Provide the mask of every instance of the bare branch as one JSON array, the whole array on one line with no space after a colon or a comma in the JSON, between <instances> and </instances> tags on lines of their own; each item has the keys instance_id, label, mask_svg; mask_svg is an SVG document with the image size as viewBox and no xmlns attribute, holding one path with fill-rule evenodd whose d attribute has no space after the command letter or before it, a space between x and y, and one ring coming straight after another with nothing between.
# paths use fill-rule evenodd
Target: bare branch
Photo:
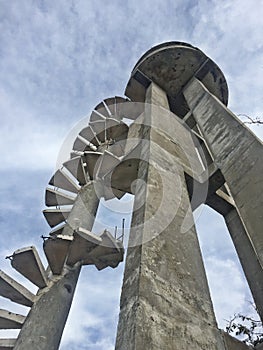
<instances>
[{"instance_id":1,"label":"bare branch","mask_svg":"<svg viewBox=\"0 0 263 350\"><path fill-rule=\"evenodd\" d=\"M247 118L249 120L245 121L244 120L244 124L259 124L257 125L263 124L263 121L261 117L259 117L253 118L249 116L246 114L238 114L238 116Z\"/></svg>"}]
</instances>

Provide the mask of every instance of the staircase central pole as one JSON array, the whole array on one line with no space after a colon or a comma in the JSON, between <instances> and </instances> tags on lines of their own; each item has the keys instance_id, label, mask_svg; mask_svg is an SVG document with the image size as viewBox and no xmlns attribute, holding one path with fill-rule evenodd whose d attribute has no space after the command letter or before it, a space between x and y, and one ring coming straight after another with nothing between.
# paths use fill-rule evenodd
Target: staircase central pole
<instances>
[{"instance_id":1,"label":"staircase central pole","mask_svg":"<svg viewBox=\"0 0 263 350\"><path fill-rule=\"evenodd\" d=\"M78 279L81 269L81 265L77 263L76 265L71 268L65 265L62 275L52 277L51 283L45 288L38 291L37 298L30 311L21 330L14 347L14 350L27 350L31 349L38 350L57 350L59 346L67 318L69 313ZM85 186L86 196L82 196L89 199L84 204L89 215L89 222L86 222L86 228L91 230L93 225L99 203L99 199L94 188L94 182L91 182Z\"/></svg>"}]
</instances>

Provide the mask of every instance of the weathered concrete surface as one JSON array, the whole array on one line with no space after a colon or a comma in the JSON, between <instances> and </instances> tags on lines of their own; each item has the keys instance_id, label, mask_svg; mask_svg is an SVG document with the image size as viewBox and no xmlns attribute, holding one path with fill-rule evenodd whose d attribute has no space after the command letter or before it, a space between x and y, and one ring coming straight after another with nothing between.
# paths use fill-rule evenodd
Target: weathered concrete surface
<instances>
[{"instance_id":1,"label":"weathered concrete surface","mask_svg":"<svg viewBox=\"0 0 263 350\"><path fill-rule=\"evenodd\" d=\"M245 344L237 339L231 336L225 332L222 331L222 336L224 341L225 349L226 350L251 350L255 348L253 346L249 346Z\"/></svg>"},{"instance_id":2,"label":"weathered concrete surface","mask_svg":"<svg viewBox=\"0 0 263 350\"><path fill-rule=\"evenodd\" d=\"M102 194L103 189L101 184L94 181L92 181L87 184L81 188L76 199L67 219L67 224L63 230L62 235L73 235L74 230L80 227L84 228L91 231L90 223L94 221L99 200Z\"/></svg>"},{"instance_id":3,"label":"weathered concrete surface","mask_svg":"<svg viewBox=\"0 0 263 350\"><path fill-rule=\"evenodd\" d=\"M253 246L248 236L244 226L241 220L237 211L233 208L225 217L225 221L234 244L241 264L252 294L259 314L263 321L263 270Z\"/></svg>"},{"instance_id":4,"label":"weathered concrete surface","mask_svg":"<svg viewBox=\"0 0 263 350\"><path fill-rule=\"evenodd\" d=\"M13 349L16 339L11 339L5 338L7 339L0 339L0 350L9 350Z\"/></svg>"},{"instance_id":5,"label":"weathered concrete surface","mask_svg":"<svg viewBox=\"0 0 263 350\"><path fill-rule=\"evenodd\" d=\"M60 341L70 308L80 270L80 266L79 266L69 270L64 270L63 276L60 276L49 289L42 289L38 295L39 299L36 301L27 317L16 342L14 349L17 350L26 350L30 349L39 350L57 350L59 346Z\"/></svg>"},{"instance_id":6,"label":"weathered concrete surface","mask_svg":"<svg viewBox=\"0 0 263 350\"><path fill-rule=\"evenodd\" d=\"M228 90L224 75L216 64L211 60L199 49L188 44L180 42L168 42L154 47L149 50L140 58L132 72L131 77L126 88L125 95L135 101L139 101L144 102L145 98L145 92L151 81L161 87L169 96L175 99L176 114L180 115L180 113L188 109L182 94L182 89L193 76L198 76L210 90L211 92L227 104L228 96Z\"/></svg>"},{"instance_id":7,"label":"weathered concrete surface","mask_svg":"<svg viewBox=\"0 0 263 350\"><path fill-rule=\"evenodd\" d=\"M40 288L46 287L48 285L46 272L37 251L34 246L28 247L16 250L13 254L11 262L12 267L14 268L28 279L34 284Z\"/></svg>"},{"instance_id":8,"label":"weathered concrete surface","mask_svg":"<svg viewBox=\"0 0 263 350\"><path fill-rule=\"evenodd\" d=\"M47 222L50 226L50 227L54 227L65 221L68 217L70 213L71 210L67 208L68 209L47 209L43 210L43 215L44 215Z\"/></svg>"},{"instance_id":9,"label":"weathered concrete surface","mask_svg":"<svg viewBox=\"0 0 263 350\"><path fill-rule=\"evenodd\" d=\"M52 206L58 206L69 205L73 205L75 198L66 194L52 189L48 188L46 189L45 198L45 205L49 207Z\"/></svg>"},{"instance_id":10,"label":"weathered concrete surface","mask_svg":"<svg viewBox=\"0 0 263 350\"><path fill-rule=\"evenodd\" d=\"M55 277L50 285L46 288L42 289L38 292L37 299L31 309L20 332L14 348L14 350L26 350L30 349L39 350L57 350L59 346L61 338L68 315L71 305L81 266L77 264L73 268L65 267L61 276ZM80 196L84 200L85 212L83 216L88 213L85 218L85 228L91 231L99 202L99 201L92 182L83 187ZM78 209L84 209L80 205Z\"/></svg>"},{"instance_id":11,"label":"weathered concrete surface","mask_svg":"<svg viewBox=\"0 0 263 350\"><path fill-rule=\"evenodd\" d=\"M222 172L229 187L237 207L239 213L248 233L261 264L263 267L263 237L262 233L263 215L263 198L262 194L263 182L263 146L261 141L228 109L215 97L210 93L200 81L193 79L191 83L184 89L184 95L193 114L201 130L214 157L214 161Z\"/></svg>"},{"instance_id":12,"label":"weathered concrete surface","mask_svg":"<svg viewBox=\"0 0 263 350\"><path fill-rule=\"evenodd\" d=\"M22 305L31 307L33 304L35 299L35 295L33 294L26 288L17 282L12 278L0 270L0 295L5 298L7 298L14 302Z\"/></svg>"},{"instance_id":13,"label":"weathered concrete surface","mask_svg":"<svg viewBox=\"0 0 263 350\"><path fill-rule=\"evenodd\" d=\"M116 350L187 350L191 349L200 350L220 350L224 349L222 338L217 329L200 250L194 225L183 233L182 228L186 215L191 222L188 210L190 205L182 167L174 155L161 148L157 143L151 142L153 135L149 126L143 129L143 138L148 140L142 148L143 157L148 157L148 163L141 160L137 177L144 181L138 181L135 191L135 200L130 239L130 247L128 251L121 300L121 306L116 345ZM165 101L165 94L153 85L147 90L147 102L156 102ZM148 123L152 121L156 116L151 108L145 112ZM163 125L164 130L170 125ZM162 105L167 108L167 103Z\"/></svg>"},{"instance_id":14,"label":"weathered concrete surface","mask_svg":"<svg viewBox=\"0 0 263 350\"><path fill-rule=\"evenodd\" d=\"M20 329L22 326L24 322L25 318L25 316L13 313L6 310L0 309L0 329Z\"/></svg>"},{"instance_id":15,"label":"weathered concrete surface","mask_svg":"<svg viewBox=\"0 0 263 350\"><path fill-rule=\"evenodd\" d=\"M54 236L44 241L43 246L44 251L50 268L54 276L55 275L59 275L61 274L67 257L69 252L69 248L71 243L73 239L73 236L63 236L60 238L58 238Z\"/></svg>"},{"instance_id":16,"label":"weathered concrete surface","mask_svg":"<svg viewBox=\"0 0 263 350\"><path fill-rule=\"evenodd\" d=\"M49 184L54 186L74 193L78 193L78 192L80 189L80 187L66 174L61 170L57 170L55 174L52 177L49 182Z\"/></svg>"},{"instance_id":17,"label":"weathered concrete surface","mask_svg":"<svg viewBox=\"0 0 263 350\"><path fill-rule=\"evenodd\" d=\"M88 181L83 164L81 157L76 157L74 158L69 160L63 163L63 167L64 165L68 170L78 181L80 185L85 185Z\"/></svg>"},{"instance_id":18,"label":"weathered concrete surface","mask_svg":"<svg viewBox=\"0 0 263 350\"><path fill-rule=\"evenodd\" d=\"M74 232L74 239L70 247L68 254L66 263L70 266L73 266L76 262L81 261L83 265L84 264L91 264L93 263L92 259L88 259L90 252L94 250L97 246L98 245L102 243L102 239L99 237L94 235L90 232L86 230L83 233L83 229L79 230L81 231Z\"/></svg>"}]
</instances>

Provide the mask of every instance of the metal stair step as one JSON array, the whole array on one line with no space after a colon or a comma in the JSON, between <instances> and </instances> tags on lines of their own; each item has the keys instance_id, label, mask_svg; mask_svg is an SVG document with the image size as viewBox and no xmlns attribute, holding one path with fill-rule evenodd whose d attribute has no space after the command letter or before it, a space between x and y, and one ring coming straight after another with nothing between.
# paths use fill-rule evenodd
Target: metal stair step
<instances>
[{"instance_id":1,"label":"metal stair step","mask_svg":"<svg viewBox=\"0 0 263 350\"><path fill-rule=\"evenodd\" d=\"M2 271L0 269L0 296L9 299L14 302L25 306L31 307L33 304L35 299L35 295L33 294L26 288L9 276Z\"/></svg>"},{"instance_id":2,"label":"metal stair step","mask_svg":"<svg viewBox=\"0 0 263 350\"><path fill-rule=\"evenodd\" d=\"M60 275L63 269L67 256L69 252L69 247L73 240L73 236L64 236L60 235L55 238L50 238L44 241L43 248L49 264L49 266L51 270L54 275Z\"/></svg>"},{"instance_id":3,"label":"metal stair step","mask_svg":"<svg viewBox=\"0 0 263 350\"><path fill-rule=\"evenodd\" d=\"M37 251L35 247L32 246L20 249L19 249L14 252L12 256L11 263L12 267L28 279L34 284L40 288L46 287L48 283L46 274L45 269L41 261Z\"/></svg>"},{"instance_id":4,"label":"metal stair step","mask_svg":"<svg viewBox=\"0 0 263 350\"><path fill-rule=\"evenodd\" d=\"M45 209L44 211L43 209L43 214L51 228L65 221L68 217L71 210L72 209Z\"/></svg>"},{"instance_id":5,"label":"metal stair step","mask_svg":"<svg viewBox=\"0 0 263 350\"><path fill-rule=\"evenodd\" d=\"M86 184L88 181L88 180L85 169L84 168L83 162L81 157L78 156L78 157L73 158L63 163L63 165L78 181L81 186Z\"/></svg>"},{"instance_id":6,"label":"metal stair step","mask_svg":"<svg viewBox=\"0 0 263 350\"><path fill-rule=\"evenodd\" d=\"M49 207L52 206L70 205L74 205L73 204L76 198L53 189L48 188L46 189L45 198L45 205Z\"/></svg>"},{"instance_id":7,"label":"metal stair step","mask_svg":"<svg viewBox=\"0 0 263 350\"><path fill-rule=\"evenodd\" d=\"M63 189L70 192L77 193L79 192L80 188L72 179L61 170L57 170L56 172L51 179L50 178L49 184L55 187Z\"/></svg>"},{"instance_id":8,"label":"metal stair step","mask_svg":"<svg viewBox=\"0 0 263 350\"><path fill-rule=\"evenodd\" d=\"M25 316L13 313L6 310L0 309L0 329L21 329L23 324L26 317Z\"/></svg>"}]
</instances>

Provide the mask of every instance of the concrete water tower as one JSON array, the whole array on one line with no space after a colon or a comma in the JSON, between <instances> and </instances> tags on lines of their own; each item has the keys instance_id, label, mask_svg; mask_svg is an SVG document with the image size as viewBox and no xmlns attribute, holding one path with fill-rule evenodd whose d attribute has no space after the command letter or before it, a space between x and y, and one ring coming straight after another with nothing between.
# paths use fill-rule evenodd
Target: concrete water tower
<instances>
[{"instance_id":1,"label":"concrete water tower","mask_svg":"<svg viewBox=\"0 0 263 350\"><path fill-rule=\"evenodd\" d=\"M263 149L261 141L227 108L228 92L226 81L219 67L199 49L181 42L169 42L155 47L144 54L134 68L125 91L125 97L112 97L104 100L92 111L89 122L79 133L74 142L72 153L51 178L46 193L46 204L49 208L44 211L45 217L52 230L44 242L44 251L49 265L45 269L34 247L19 249L10 256L12 266L40 288L35 296L2 271L0 277L0 295L31 308L26 318L1 309L1 328L21 328L18 339L5 339L0 341L0 349L38 350L57 350L72 301L81 266L93 264L100 270L107 267L115 268L123 259L123 237L117 237L106 230L99 236L91 232L100 198L107 200L114 198L120 199L127 193L134 194L134 202L120 306L120 313L116 343L116 350L223 350L248 349L250 348L218 330L212 304L193 218L193 211L204 203L223 215L230 233L261 318L263 318L263 272L262 197Z\"/></svg>"}]
</instances>

